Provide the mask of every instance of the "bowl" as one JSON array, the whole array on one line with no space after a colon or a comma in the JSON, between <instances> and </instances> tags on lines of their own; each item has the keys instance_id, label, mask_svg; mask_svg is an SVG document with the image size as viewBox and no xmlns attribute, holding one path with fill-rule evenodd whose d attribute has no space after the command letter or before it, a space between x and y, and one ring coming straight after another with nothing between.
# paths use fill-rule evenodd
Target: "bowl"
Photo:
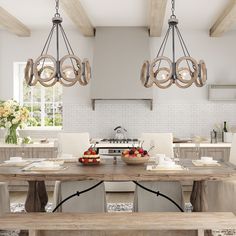
<instances>
[{"instance_id":1,"label":"bowl","mask_svg":"<svg viewBox=\"0 0 236 236\"><path fill-rule=\"evenodd\" d=\"M150 158L150 156L140 157L131 157L133 156L126 157L122 155L121 158L126 164L131 165L138 165L147 163Z\"/></svg>"}]
</instances>

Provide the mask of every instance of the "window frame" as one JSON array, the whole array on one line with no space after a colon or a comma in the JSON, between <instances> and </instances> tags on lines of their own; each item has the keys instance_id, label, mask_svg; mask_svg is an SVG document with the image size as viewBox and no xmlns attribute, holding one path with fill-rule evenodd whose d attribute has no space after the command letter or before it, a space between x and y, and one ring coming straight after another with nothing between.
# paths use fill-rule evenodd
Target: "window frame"
<instances>
[{"instance_id":1,"label":"window frame","mask_svg":"<svg viewBox=\"0 0 236 236\"><path fill-rule=\"evenodd\" d=\"M21 81L21 79L19 75L20 73L20 67L25 65L26 67L26 62L14 62L13 65L13 74L14 78L13 83L13 96L14 100L18 101L21 105L24 104L23 99L23 81ZM62 130L62 126L45 126L44 119L42 119L43 118L45 118L45 112L44 108L46 107L47 102L45 102L45 96L40 95L42 99L40 103L42 113L41 111L41 126L26 126L28 127L24 129L27 130ZM34 104L32 100L33 98L33 94L31 97L31 101L29 102L31 105L32 106ZM57 102L53 102L52 101L53 107L55 103L59 103ZM42 90L44 94L45 95L45 89ZM63 114L62 112L62 116L63 118ZM61 102L63 105L62 101ZM42 102L43 100L43 104ZM43 123L43 127L42 125Z\"/></svg>"}]
</instances>

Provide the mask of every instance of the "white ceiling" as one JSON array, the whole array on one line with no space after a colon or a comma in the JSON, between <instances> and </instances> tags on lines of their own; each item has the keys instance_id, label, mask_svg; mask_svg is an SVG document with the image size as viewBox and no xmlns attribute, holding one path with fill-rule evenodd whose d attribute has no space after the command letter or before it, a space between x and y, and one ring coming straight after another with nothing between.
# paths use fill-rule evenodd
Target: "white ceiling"
<instances>
[{"instance_id":1,"label":"white ceiling","mask_svg":"<svg viewBox=\"0 0 236 236\"><path fill-rule=\"evenodd\" d=\"M80 0L91 21L94 26L148 26L148 16L149 0ZM204 30L209 30L209 29L218 17L230 0L176 0L176 14L180 22L179 28L183 29ZM36 29L49 28L51 19L54 13L55 0L0 0L0 5L20 20L32 30ZM64 27L74 27L73 24L61 8L61 14L64 20ZM166 13L165 29L166 27L168 18L170 14L170 0L169 0Z\"/></svg>"}]
</instances>

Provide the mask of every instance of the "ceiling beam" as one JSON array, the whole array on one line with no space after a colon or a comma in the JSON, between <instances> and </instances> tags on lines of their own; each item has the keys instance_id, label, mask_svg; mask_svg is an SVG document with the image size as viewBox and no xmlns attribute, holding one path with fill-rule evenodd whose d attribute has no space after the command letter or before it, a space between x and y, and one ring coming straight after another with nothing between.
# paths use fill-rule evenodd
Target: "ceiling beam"
<instances>
[{"instance_id":1,"label":"ceiling beam","mask_svg":"<svg viewBox=\"0 0 236 236\"><path fill-rule=\"evenodd\" d=\"M61 0L62 7L70 18L79 29L84 36L91 37L95 36L95 32L94 28L91 23L84 9L79 0Z\"/></svg>"},{"instance_id":2,"label":"ceiling beam","mask_svg":"<svg viewBox=\"0 0 236 236\"><path fill-rule=\"evenodd\" d=\"M12 15L7 11L4 8L0 7L0 25L7 30L12 33L18 35L16 36L25 37L29 37L31 34L31 32L29 28L28 28L14 16Z\"/></svg>"},{"instance_id":3,"label":"ceiling beam","mask_svg":"<svg viewBox=\"0 0 236 236\"><path fill-rule=\"evenodd\" d=\"M226 7L220 16L213 25L210 30L209 33L211 37L217 37L222 36L225 32L229 30L234 23L236 23L236 0L231 0L229 4Z\"/></svg>"},{"instance_id":4,"label":"ceiling beam","mask_svg":"<svg viewBox=\"0 0 236 236\"><path fill-rule=\"evenodd\" d=\"M161 36L164 19L166 10L167 0L150 0L149 14L150 32L150 36L153 37L159 37Z\"/></svg>"}]
</instances>

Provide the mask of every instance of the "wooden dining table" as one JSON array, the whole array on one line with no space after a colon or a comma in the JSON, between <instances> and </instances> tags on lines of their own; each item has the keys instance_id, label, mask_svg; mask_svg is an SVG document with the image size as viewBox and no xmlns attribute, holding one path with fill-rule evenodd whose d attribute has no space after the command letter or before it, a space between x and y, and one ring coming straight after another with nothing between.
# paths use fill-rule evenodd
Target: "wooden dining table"
<instances>
[{"instance_id":1,"label":"wooden dining table","mask_svg":"<svg viewBox=\"0 0 236 236\"><path fill-rule=\"evenodd\" d=\"M207 211L208 208L207 203L207 181L219 181L223 180L236 179L236 166L228 162L221 162L219 166L212 166L196 167L191 160L183 159L179 159L179 164L185 167L181 170L154 170L150 171L146 170L146 165L127 165L119 159L115 165L111 159L103 159L101 165L85 166L79 163L64 163L65 169L58 171L24 171L19 167L8 167L0 166L0 181L28 181L29 185L25 206L27 212L43 212L48 201L48 197L45 185L45 181L79 181L86 180L109 181L189 181L193 181L193 187L191 197L191 201L194 211Z\"/></svg>"}]
</instances>

